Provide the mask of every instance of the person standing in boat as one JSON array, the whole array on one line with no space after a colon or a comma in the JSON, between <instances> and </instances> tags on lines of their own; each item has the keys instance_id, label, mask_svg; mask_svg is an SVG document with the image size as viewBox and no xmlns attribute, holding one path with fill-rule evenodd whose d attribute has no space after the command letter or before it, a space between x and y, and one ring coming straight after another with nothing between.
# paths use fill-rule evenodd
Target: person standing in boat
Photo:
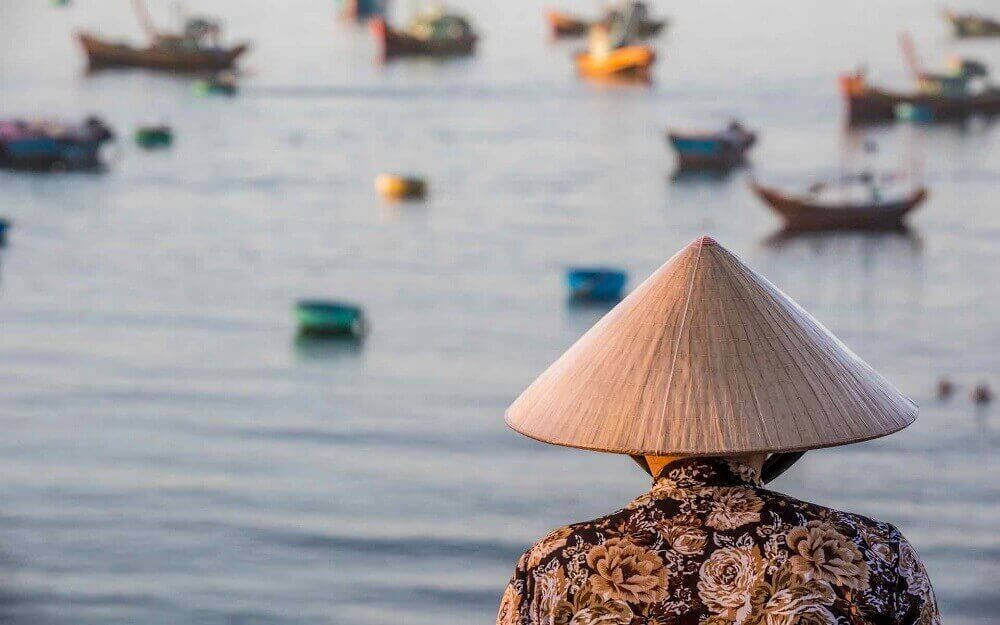
<instances>
[{"instance_id":1,"label":"person standing in boat","mask_svg":"<svg viewBox=\"0 0 1000 625\"><path fill-rule=\"evenodd\" d=\"M609 516L556 529L523 554L501 599L498 625L939 625L940 618L928 576L914 548L893 525L795 499L763 487L808 450L858 442L891 434L914 422L918 408L779 290L714 241L704 236L684 248L599 322L547 370L507 409L506 424L528 437L557 445L629 455L654 478L652 489Z\"/></svg>"}]
</instances>

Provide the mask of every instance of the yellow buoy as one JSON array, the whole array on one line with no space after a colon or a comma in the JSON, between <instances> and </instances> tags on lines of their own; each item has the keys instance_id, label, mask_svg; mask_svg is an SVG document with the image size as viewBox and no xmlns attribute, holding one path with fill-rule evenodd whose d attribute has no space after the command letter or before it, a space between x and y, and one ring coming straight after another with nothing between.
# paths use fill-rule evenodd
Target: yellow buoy
<instances>
[{"instance_id":1,"label":"yellow buoy","mask_svg":"<svg viewBox=\"0 0 1000 625\"><path fill-rule=\"evenodd\" d=\"M426 196L427 190L427 185L426 181L420 178L412 177L406 177L388 174L380 174L376 179L375 184L376 190L382 195L387 198L394 199L420 199Z\"/></svg>"}]
</instances>

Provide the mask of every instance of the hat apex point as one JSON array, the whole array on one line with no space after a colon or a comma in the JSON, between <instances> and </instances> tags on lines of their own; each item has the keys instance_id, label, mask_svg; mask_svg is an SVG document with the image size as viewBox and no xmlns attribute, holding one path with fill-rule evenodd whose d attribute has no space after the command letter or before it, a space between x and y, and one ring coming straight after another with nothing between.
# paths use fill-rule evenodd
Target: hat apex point
<instances>
[{"instance_id":1,"label":"hat apex point","mask_svg":"<svg viewBox=\"0 0 1000 625\"><path fill-rule=\"evenodd\" d=\"M705 235L694 240L693 244L701 246L707 246L718 245L717 241L713 238L709 236Z\"/></svg>"}]
</instances>

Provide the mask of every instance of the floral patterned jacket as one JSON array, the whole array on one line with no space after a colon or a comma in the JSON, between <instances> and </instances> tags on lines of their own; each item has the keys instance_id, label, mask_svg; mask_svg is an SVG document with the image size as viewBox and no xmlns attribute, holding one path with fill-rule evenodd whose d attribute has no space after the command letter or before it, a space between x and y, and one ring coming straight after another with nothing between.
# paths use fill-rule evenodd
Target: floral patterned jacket
<instances>
[{"instance_id":1,"label":"floral patterned jacket","mask_svg":"<svg viewBox=\"0 0 1000 625\"><path fill-rule=\"evenodd\" d=\"M929 579L916 552L894 526L857 515L832 510L766 490L753 469L725 459L691 458L668 464L650 491L619 511L599 519L558 529L541 540L521 557L501 601L497 625L939 625L940 619Z\"/></svg>"}]
</instances>

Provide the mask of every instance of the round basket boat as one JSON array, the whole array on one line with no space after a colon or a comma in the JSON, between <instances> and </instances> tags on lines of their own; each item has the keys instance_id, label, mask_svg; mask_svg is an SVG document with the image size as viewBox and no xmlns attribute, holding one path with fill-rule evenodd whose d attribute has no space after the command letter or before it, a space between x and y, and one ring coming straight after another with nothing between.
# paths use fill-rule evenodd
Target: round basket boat
<instances>
[{"instance_id":1,"label":"round basket boat","mask_svg":"<svg viewBox=\"0 0 1000 625\"><path fill-rule=\"evenodd\" d=\"M303 300L296 303L295 312L299 328L300 335L323 337L349 337L360 338L367 332L367 325L364 313L361 307L349 303L325 300Z\"/></svg>"},{"instance_id":2,"label":"round basket boat","mask_svg":"<svg viewBox=\"0 0 1000 625\"><path fill-rule=\"evenodd\" d=\"M603 267L578 267L568 269L566 273L566 284L571 298L579 300L616 300L621 298L624 287L627 281L627 273L621 270Z\"/></svg>"},{"instance_id":3,"label":"round basket boat","mask_svg":"<svg viewBox=\"0 0 1000 625\"><path fill-rule=\"evenodd\" d=\"M380 174L376 179L375 184L376 190L383 196L390 199L421 199L425 197L427 193L427 184L424 179L415 177L408 177L389 174Z\"/></svg>"},{"instance_id":4,"label":"round basket boat","mask_svg":"<svg viewBox=\"0 0 1000 625\"><path fill-rule=\"evenodd\" d=\"M135 141L141 147L147 149L167 148L172 144L173 136L172 130L167 126L145 126L137 129L135 135Z\"/></svg>"}]
</instances>

